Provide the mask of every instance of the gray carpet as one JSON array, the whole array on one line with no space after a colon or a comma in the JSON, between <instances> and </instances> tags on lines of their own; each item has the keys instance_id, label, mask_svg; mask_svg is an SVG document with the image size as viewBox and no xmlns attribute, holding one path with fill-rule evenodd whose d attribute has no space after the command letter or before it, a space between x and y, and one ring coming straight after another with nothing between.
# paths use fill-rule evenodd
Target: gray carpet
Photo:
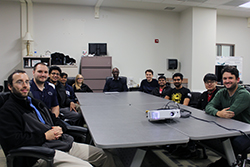
<instances>
[{"instance_id":1,"label":"gray carpet","mask_svg":"<svg viewBox=\"0 0 250 167\"><path fill-rule=\"evenodd\" d=\"M164 150L158 150L153 152L163 160L166 165L166 166L173 167L205 167L209 164L221 158L219 156L208 149L206 152L208 156L208 158L207 159L203 159L202 155L198 157L189 159L181 159L174 156L173 156L166 151Z\"/></svg>"},{"instance_id":2,"label":"gray carpet","mask_svg":"<svg viewBox=\"0 0 250 167\"><path fill-rule=\"evenodd\" d=\"M209 164L215 161L220 158L218 155L209 150L206 151L208 158L206 159L202 159L202 157L193 159L179 159L175 157L170 154L165 150L161 149L153 149L152 151L148 151L141 166L142 167L205 167ZM0 146L0 167L7 167L6 164L6 160L3 152ZM117 165L117 167L124 167L119 158L115 154L114 158ZM249 167L250 166L248 163L247 167Z\"/></svg>"}]
</instances>

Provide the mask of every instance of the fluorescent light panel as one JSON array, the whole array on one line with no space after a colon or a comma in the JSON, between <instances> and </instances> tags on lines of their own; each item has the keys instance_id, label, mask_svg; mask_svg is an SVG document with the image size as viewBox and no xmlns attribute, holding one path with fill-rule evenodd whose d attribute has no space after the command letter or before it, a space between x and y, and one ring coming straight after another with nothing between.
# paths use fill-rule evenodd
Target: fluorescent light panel
<instances>
[{"instance_id":1,"label":"fluorescent light panel","mask_svg":"<svg viewBox=\"0 0 250 167\"><path fill-rule=\"evenodd\" d=\"M248 2L243 4L238 7L249 8L250 8L250 1Z\"/></svg>"}]
</instances>

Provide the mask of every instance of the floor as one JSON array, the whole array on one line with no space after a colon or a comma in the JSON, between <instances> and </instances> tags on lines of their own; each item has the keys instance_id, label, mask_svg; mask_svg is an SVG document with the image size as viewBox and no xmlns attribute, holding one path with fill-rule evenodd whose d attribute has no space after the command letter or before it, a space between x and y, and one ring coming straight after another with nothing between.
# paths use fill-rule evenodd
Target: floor
<instances>
[{"instance_id":1,"label":"floor","mask_svg":"<svg viewBox=\"0 0 250 167\"><path fill-rule=\"evenodd\" d=\"M0 146L0 167L7 167L6 162L5 156Z\"/></svg>"},{"instance_id":2,"label":"floor","mask_svg":"<svg viewBox=\"0 0 250 167\"><path fill-rule=\"evenodd\" d=\"M179 159L170 155L167 151L160 148L156 148L149 151L148 151L141 166L142 167L205 167L209 164L215 161L220 158L218 155L209 150L206 150L208 157L207 159L203 159L202 156L191 159ZM1 148L0 149L0 167L7 167L6 164L6 162L4 154ZM122 163L121 161L116 154L116 156L114 158L117 165L117 167L125 167ZM249 165L246 166L249 167Z\"/></svg>"}]
</instances>

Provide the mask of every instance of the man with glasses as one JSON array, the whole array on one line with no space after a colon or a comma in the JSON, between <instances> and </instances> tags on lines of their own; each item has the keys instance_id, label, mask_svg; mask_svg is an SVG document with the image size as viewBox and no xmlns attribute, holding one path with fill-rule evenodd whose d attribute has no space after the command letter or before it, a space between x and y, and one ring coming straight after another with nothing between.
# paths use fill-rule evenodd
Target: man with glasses
<instances>
[{"instance_id":1,"label":"man with glasses","mask_svg":"<svg viewBox=\"0 0 250 167\"><path fill-rule=\"evenodd\" d=\"M105 84L103 91L104 92L121 92L128 91L127 84L126 80L121 78L120 76L119 78L119 69L115 67L114 69L113 67L112 73L113 77L108 79Z\"/></svg>"},{"instance_id":2,"label":"man with glasses","mask_svg":"<svg viewBox=\"0 0 250 167\"><path fill-rule=\"evenodd\" d=\"M217 84L217 78L215 74L209 73L205 75L203 79L205 87L206 87L207 91L205 91L203 92L198 100L197 108L203 110L204 110L206 106L213 98L218 91Z\"/></svg>"},{"instance_id":3,"label":"man with glasses","mask_svg":"<svg viewBox=\"0 0 250 167\"><path fill-rule=\"evenodd\" d=\"M191 94L189 89L182 86L183 79L183 75L180 73L175 73L172 77L174 85L175 85L175 88L165 96L165 99L171 100L178 103L185 105L187 105L187 107L189 103L191 98Z\"/></svg>"},{"instance_id":4,"label":"man with glasses","mask_svg":"<svg viewBox=\"0 0 250 167\"><path fill-rule=\"evenodd\" d=\"M30 89L29 78L25 71L17 70L8 77L8 87L11 92L8 99L1 108L0 117L0 143L6 155L8 154L10 150L25 146L40 146L55 149L55 155L53 161L53 167L90 167L94 166L111 167L115 167L115 164L111 154L108 152L90 145L74 142L72 137L64 133L66 130L65 124L58 118L56 118L54 114L48 112L47 107L41 101L29 96ZM40 159L25 157L15 158L14 166L23 167L28 167L35 166L37 167L48 166L44 160Z\"/></svg>"},{"instance_id":5,"label":"man with glasses","mask_svg":"<svg viewBox=\"0 0 250 167\"><path fill-rule=\"evenodd\" d=\"M49 70L49 78L46 80L49 82L53 85L57 93L57 97L60 109L60 112L63 113L65 119L68 119L72 125L77 125L82 126L84 122L82 114L77 112L75 103L72 101L70 99L67 95L65 89L64 85L59 81L60 75L62 71L61 71L60 67L56 66L51 66Z\"/></svg>"}]
</instances>

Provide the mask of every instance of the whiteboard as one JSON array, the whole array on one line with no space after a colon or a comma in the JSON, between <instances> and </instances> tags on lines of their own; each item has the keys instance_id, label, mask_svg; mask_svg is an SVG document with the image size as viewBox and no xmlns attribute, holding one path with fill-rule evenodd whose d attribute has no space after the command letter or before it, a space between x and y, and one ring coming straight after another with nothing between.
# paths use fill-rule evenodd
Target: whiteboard
<instances>
[{"instance_id":1,"label":"whiteboard","mask_svg":"<svg viewBox=\"0 0 250 167\"><path fill-rule=\"evenodd\" d=\"M242 61L243 63L243 58L241 57L235 57L229 56L231 57L226 56L228 57L222 56L216 56L216 61L215 65L232 65L237 66L237 68L239 71L239 77L241 81L243 81L242 74L243 65Z\"/></svg>"}]
</instances>

